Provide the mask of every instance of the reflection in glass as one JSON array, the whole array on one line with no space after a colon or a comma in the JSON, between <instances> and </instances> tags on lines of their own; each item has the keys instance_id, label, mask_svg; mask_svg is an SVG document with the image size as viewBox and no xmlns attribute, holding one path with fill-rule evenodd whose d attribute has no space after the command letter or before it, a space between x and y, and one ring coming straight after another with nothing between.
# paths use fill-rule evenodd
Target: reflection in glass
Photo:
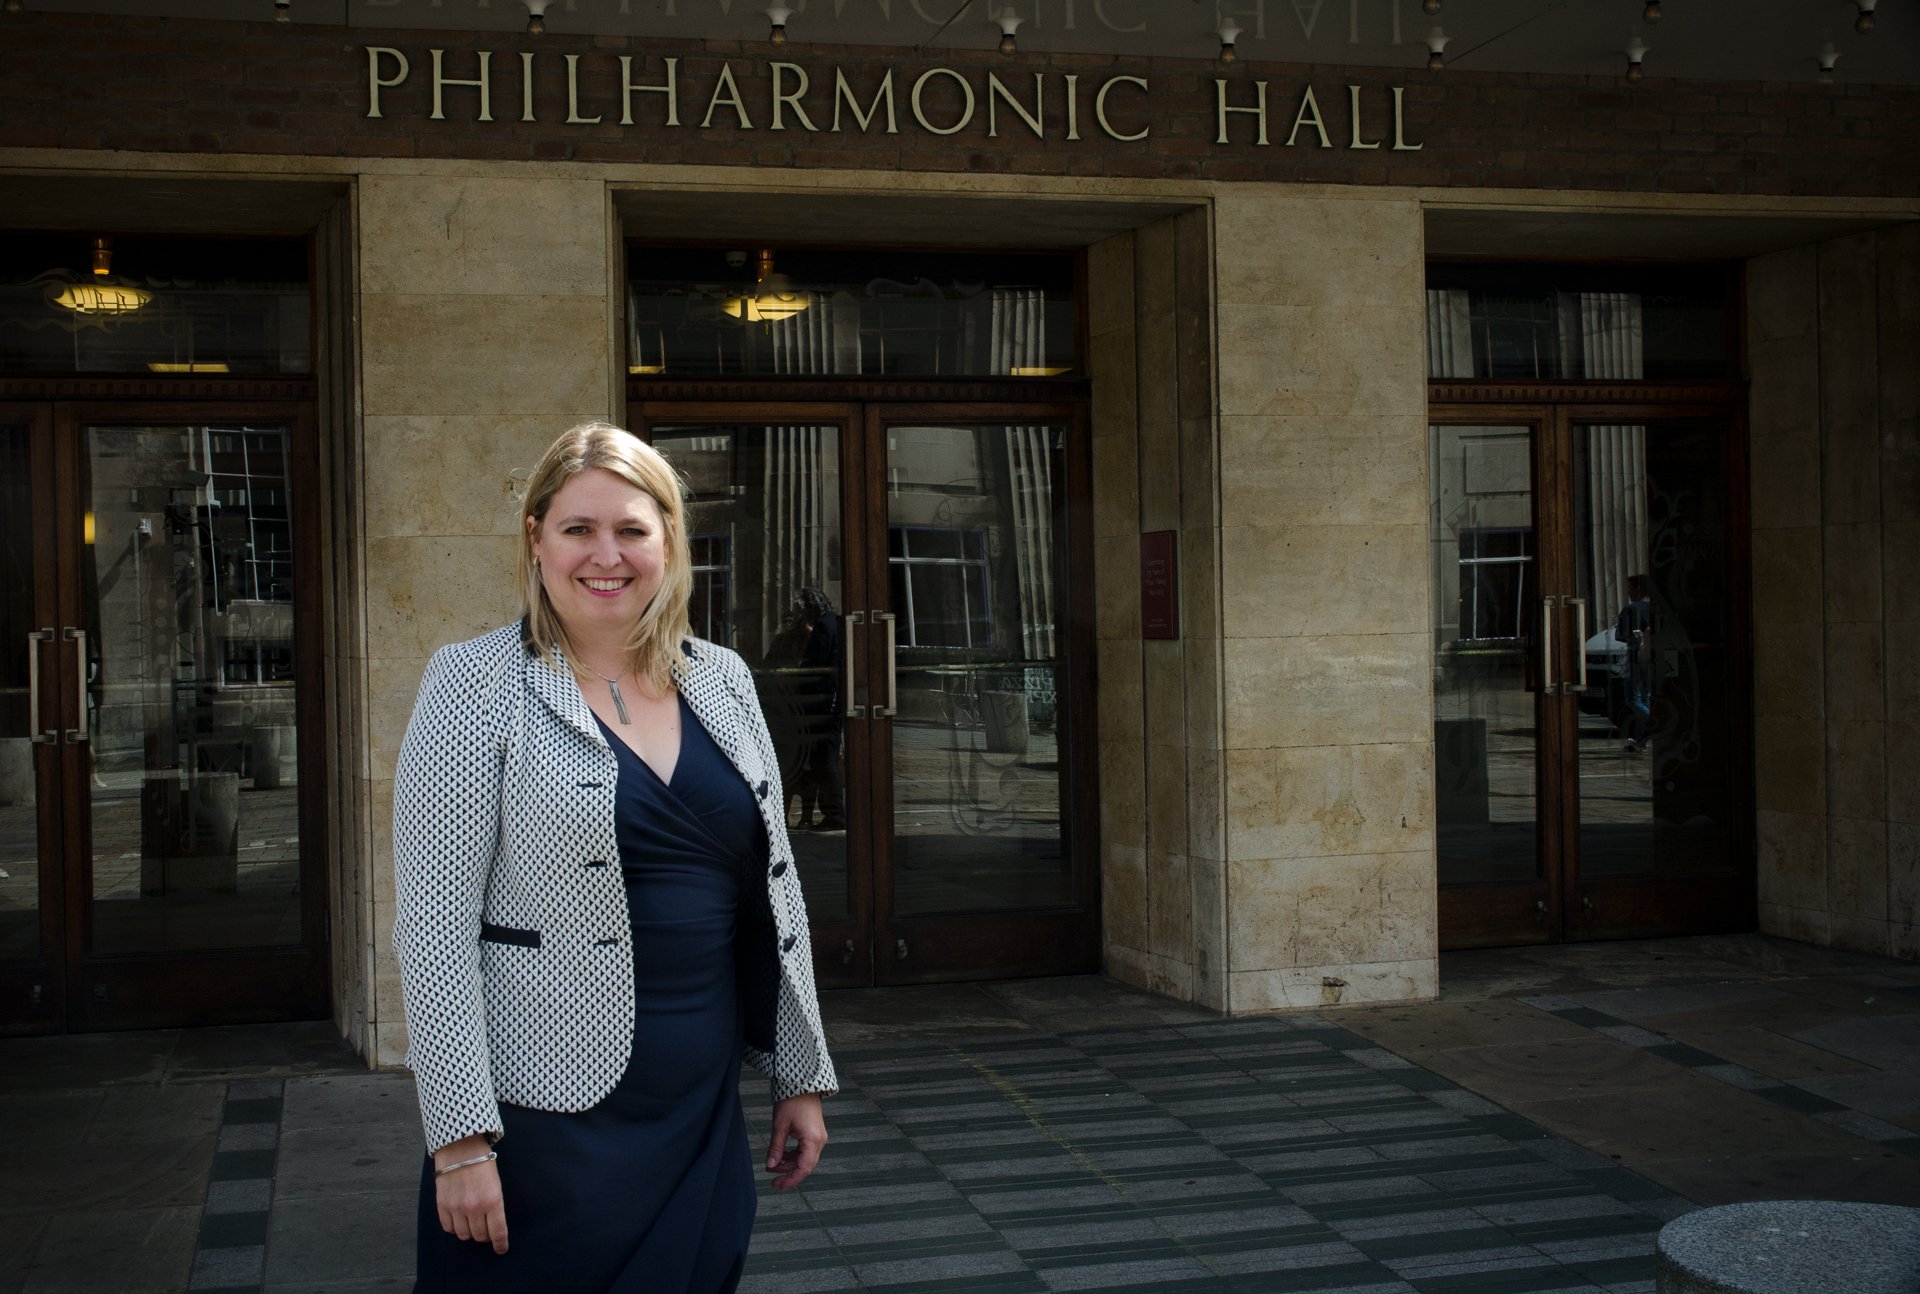
<instances>
[{"instance_id":1,"label":"reflection in glass","mask_svg":"<svg viewBox=\"0 0 1920 1294\"><path fill-rule=\"evenodd\" d=\"M1059 610L1066 602L1064 429L1056 426L894 426L888 434L889 605L896 618L898 715L893 719L895 912L907 914L1060 906L1073 901L1072 870L1064 846L1061 815Z\"/></svg>"},{"instance_id":2,"label":"reflection in glass","mask_svg":"<svg viewBox=\"0 0 1920 1294\"><path fill-rule=\"evenodd\" d=\"M92 527L81 557L88 654L86 681L95 951L112 952L298 944L300 937L293 579L287 432L284 427L164 426L87 428L82 492Z\"/></svg>"},{"instance_id":3,"label":"reflection in glass","mask_svg":"<svg viewBox=\"0 0 1920 1294\"><path fill-rule=\"evenodd\" d=\"M29 476L27 428L17 425L0 425L0 523L5 535L0 562L0 644L4 644L4 672L0 672L0 961L32 959L39 953L39 856L35 746L31 739L41 718L31 712L29 690L30 653L40 652L42 694L52 686L52 648L30 640L29 635L43 626L33 625L34 591L31 480Z\"/></svg>"},{"instance_id":4,"label":"reflection in glass","mask_svg":"<svg viewBox=\"0 0 1920 1294\"><path fill-rule=\"evenodd\" d=\"M632 374L673 376L802 375L1051 377L1077 373L1074 259L1068 255L864 250L777 249L772 262L722 250L635 247L629 255L628 362Z\"/></svg>"},{"instance_id":5,"label":"reflection in glass","mask_svg":"<svg viewBox=\"0 0 1920 1294\"><path fill-rule=\"evenodd\" d=\"M1727 586L1728 516L1720 469L1720 427L1710 422L1579 427L1574 446L1576 580L1591 612L1586 643L1587 686L1579 696L1580 869L1584 876L1715 871L1730 866L1731 775Z\"/></svg>"},{"instance_id":6,"label":"reflection in glass","mask_svg":"<svg viewBox=\"0 0 1920 1294\"><path fill-rule=\"evenodd\" d=\"M1537 699L1531 666L1537 611L1530 430L1523 427L1434 426L1430 438L1431 525L1430 536L1435 683L1434 708L1439 881L1443 884L1531 880L1540 875L1536 842Z\"/></svg>"},{"instance_id":7,"label":"reflection in glass","mask_svg":"<svg viewBox=\"0 0 1920 1294\"><path fill-rule=\"evenodd\" d=\"M690 613L694 634L737 650L751 666L780 766L795 857L812 915L825 921L849 915L841 648L843 582L838 428L833 426L753 426L655 427L651 442L687 480L691 499L689 527L695 579Z\"/></svg>"}]
</instances>

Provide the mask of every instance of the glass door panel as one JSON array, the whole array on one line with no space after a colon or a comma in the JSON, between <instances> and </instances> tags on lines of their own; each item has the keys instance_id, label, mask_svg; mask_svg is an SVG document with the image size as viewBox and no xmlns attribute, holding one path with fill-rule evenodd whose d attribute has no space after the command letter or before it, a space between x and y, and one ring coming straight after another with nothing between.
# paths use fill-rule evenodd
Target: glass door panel
<instances>
[{"instance_id":1,"label":"glass door panel","mask_svg":"<svg viewBox=\"0 0 1920 1294\"><path fill-rule=\"evenodd\" d=\"M950 426L892 424L885 428L888 607L881 622L890 672L892 819L891 912L904 916L1066 907L1076 902L1075 878L1063 824L1060 737L1063 609L1067 606L1065 426L1055 425Z\"/></svg>"},{"instance_id":2,"label":"glass door panel","mask_svg":"<svg viewBox=\"0 0 1920 1294\"><path fill-rule=\"evenodd\" d=\"M690 535L695 578L691 609L693 633L739 652L751 668L781 767L789 830L811 917L818 924L840 925L852 919L853 897L849 878L844 678L846 580L844 571L842 429L838 424L751 425L742 424L675 425L662 421L651 426L651 441L686 479L691 497Z\"/></svg>"},{"instance_id":3,"label":"glass door panel","mask_svg":"<svg viewBox=\"0 0 1920 1294\"><path fill-rule=\"evenodd\" d=\"M35 532L47 522L36 505L36 495L48 492L34 474L33 423L24 417L0 413L0 604L0 641L5 649L0 661L0 964L43 961L42 918L43 855L51 842L42 842L40 820L43 751L50 759L57 743L57 645L53 614L35 564L44 547Z\"/></svg>"},{"instance_id":4,"label":"glass door panel","mask_svg":"<svg viewBox=\"0 0 1920 1294\"><path fill-rule=\"evenodd\" d=\"M1594 610L1585 636L1586 681L1579 695L1579 873L1582 881L1727 873L1733 866L1737 735L1731 650L1736 639L1729 573L1732 531L1724 466L1728 426L1720 420L1692 419L1621 425L1575 424L1573 466L1575 577L1580 599Z\"/></svg>"},{"instance_id":5,"label":"glass door panel","mask_svg":"<svg viewBox=\"0 0 1920 1294\"><path fill-rule=\"evenodd\" d=\"M85 708L84 790L90 826L91 952L99 954L298 946L302 940L295 664L294 561L288 424L90 425L82 430L79 577Z\"/></svg>"},{"instance_id":6,"label":"glass door panel","mask_svg":"<svg viewBox=\"0 0 1920 1294\"><path fill-rule=\"evenodd\" d=\"M1541 843L1539 758L1543 708L1538 634L1543 623L1534 481L1537 427L1529 425L1434 425L1430 431L1430 542L1438 879L1445 895L1449 887L1519 887L1505 901L1479 896L1443 907L1448 926L1473 925L1451 935L1457 943L1545 937L1545 925L1533 919L1544 896L1546 871Z\"/></svg>"}]
</instances>

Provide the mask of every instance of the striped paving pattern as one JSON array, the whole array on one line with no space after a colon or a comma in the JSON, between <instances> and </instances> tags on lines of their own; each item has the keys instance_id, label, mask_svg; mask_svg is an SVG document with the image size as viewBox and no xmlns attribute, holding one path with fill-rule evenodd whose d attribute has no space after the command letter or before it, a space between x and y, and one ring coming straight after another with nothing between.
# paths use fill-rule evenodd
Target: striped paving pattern
<instances>
[{"instance_id":1,"label":"striped paving pattern","mask_svg":"<svg viewBox=\"0 0 1920 1294\"><path fill-rule=\"evenodd\" d=\"M828 1105L831 1144L826 1163L801 1193L764 1196L743 1292L863 1289L908 1294L948 1291L1322 1291L1326 1294L1498 1294L1560 1290L1653 1291L1653 1237L1662 1223L1692 1207L1658 1186L1311 1015L1057 1034L843 1046L835 1051L845 1091ZM749 1112L764 1108L762 1081L747 1086Z\"/></svg>"}]
</instances>

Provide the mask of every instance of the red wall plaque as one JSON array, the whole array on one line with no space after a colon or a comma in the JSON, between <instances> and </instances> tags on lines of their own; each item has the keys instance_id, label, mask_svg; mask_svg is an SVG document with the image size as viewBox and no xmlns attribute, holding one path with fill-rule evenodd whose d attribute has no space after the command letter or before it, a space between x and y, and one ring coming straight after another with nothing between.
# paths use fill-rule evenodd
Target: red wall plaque
<instances>
[{"instance_id":1,"label":"red wall plaque","mask_svg":"<svg viewBox=\"0 0 1920 1294\"><path fill-rule=\"evenodd\" d=\"M1179 635L1177 534L1173 531L1160 531L1141 534L1141 618L1143 639L1177 639Z\"/></svg>"}]
</instances>

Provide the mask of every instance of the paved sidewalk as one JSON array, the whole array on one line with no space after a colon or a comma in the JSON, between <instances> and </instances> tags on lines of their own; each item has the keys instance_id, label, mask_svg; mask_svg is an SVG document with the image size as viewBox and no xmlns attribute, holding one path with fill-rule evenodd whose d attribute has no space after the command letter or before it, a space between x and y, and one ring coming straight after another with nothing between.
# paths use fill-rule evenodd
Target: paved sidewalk
<instances>
[{"instance_id":1,"label":"paved sidewalk","mask_svg":"<svg viewBox=\"0 0 1920 1294\"><path fill-rule=\"evenodd\" d=\"M1748 937L1452 955L1441 966L1447 999L1431 1005L1225 1021L1097 978L832 993L824 1001L846 1091L828 1107L833 1142L823 1168L801 1193L763 1196L746 1291L1312 1290L1464 1294L1581 1289L1652 1290L1652 1239L1660 1224L1702 1202L1808 1195L1920 1204L1920 967ZM0 1041L0 1294L74 1290L262 1290L308 1294L409 1288L419 1131L410 1078L366 1073L324 1025ZM754 1137L765 1136L764 1083L743 1083Z\"/></svg>"}]
</instances>

